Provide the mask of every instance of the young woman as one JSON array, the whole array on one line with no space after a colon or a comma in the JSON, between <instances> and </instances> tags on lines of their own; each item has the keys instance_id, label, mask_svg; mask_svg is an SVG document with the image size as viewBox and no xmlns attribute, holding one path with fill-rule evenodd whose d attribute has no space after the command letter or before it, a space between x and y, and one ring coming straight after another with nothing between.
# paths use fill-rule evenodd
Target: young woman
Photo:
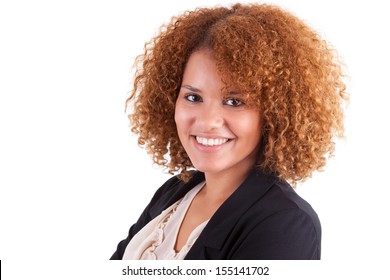
<instances>
[{"instance_id":1,"label":"young woman","mask_svg":"<svg viewBox=\"0 0 390 280\"><path fill-rule=\"evenodd\" d=\"M120 242L111 259L321 259L321 227L317 215L308 203L298 196L291 185L310 176L313 171L321 169L334 148L334 137L343 134L343 117L342 106L346 96L340 68L331 49L315 32L293 15L275 6L254 4L250 5L237 4L230 7L203 8L186 13L172 20L157 37L147 44L135 79L133 92L127 102L133 103L134 109L130 117L133 132L139 133L139 142L152 156L154 162L178 173L159 188L137 222L131 227L127 238Z\"/></svg>"}]
</instances>

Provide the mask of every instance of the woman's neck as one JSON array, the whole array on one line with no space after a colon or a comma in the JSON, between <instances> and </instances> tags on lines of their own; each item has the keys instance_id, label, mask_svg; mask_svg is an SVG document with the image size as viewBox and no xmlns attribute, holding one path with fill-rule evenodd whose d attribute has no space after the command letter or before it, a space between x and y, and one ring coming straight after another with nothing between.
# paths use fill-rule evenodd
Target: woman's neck
<instances>
[{"instance_id":1,"label":"woman's neck","mask_svg":"<svg viewBox=\"0 0 390 280\"><path fill-rule=\"evenodd\" d=\"M206 183L202 190L202 194L206 198L213 200L219 200L223 201L227 199L243 182L247 177L251 170L253 166L251 166L241 170L235 169L234 171L218 173L205 173L205 177Z\"/></svg>"}]
</instances>

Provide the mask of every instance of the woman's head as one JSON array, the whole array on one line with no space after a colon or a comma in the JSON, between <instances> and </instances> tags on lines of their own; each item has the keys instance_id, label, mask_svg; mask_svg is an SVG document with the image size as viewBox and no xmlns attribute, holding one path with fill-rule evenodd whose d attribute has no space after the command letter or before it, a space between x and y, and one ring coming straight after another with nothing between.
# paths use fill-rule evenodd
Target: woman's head
<instances>
[{"instance_id":1,"label":"woman's head","mask_svg":"<svg viewBox=\"0 0 390 280\"><path fill-rule=\"evenodd\" d=\"M244 95L239 88L230 83L230 87L226 86L227 77L221 76L216 66L216 62L212 52L208 50L201 50L192 53L186 65L175 108L175 121L179 138L181 143L195 168L208 174L223 177L227 174L236 177L240 177L246 174L258 161L262 124L262 115L258 109L246 105Z\"/></svg>"},{"instance_id":2,"label":"woman's head","mask_svg":"<svg viewBox=\"0 0 390 280\"><path fill-rule=\"evenodd\" d=\"M134 102L134 111L130 116L133 132L139 133L139 144L145 147L152 156L155 163L166 167L172 172L180 172L188 179L188 169L194 167L178 136L175 120L175 107L182 84L184 71L192 53L206 51L211 54L226 87L238 89L247 107L258 111L262 118L262 142L258 157L259 168L276 174L282 178L293 182L309 177L314 170L322 168L326 163L326 155L334 152L333 140L335 135L343 135L343 115L342 108L345 88L341 79L342 73L329 46L312 30L293 15L274 6L266 5L243 5L237 4L229 8L222 7L198 9L175 18L146 46L144 55L139 57L139 68L136 74L133 92L127 102Z\"/></svg>"}]
</instances>

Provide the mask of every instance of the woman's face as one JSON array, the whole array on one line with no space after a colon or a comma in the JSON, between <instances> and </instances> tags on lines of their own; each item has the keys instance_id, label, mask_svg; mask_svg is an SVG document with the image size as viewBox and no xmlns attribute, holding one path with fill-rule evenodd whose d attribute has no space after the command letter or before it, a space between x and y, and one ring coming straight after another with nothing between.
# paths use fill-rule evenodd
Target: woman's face
<instances>
[{"instance_id":1,"label":"woman's face","mask_svg":"<svg viewBox=\"0 0 390 280\"><path fill-rule=\"evenodd\" d=\"M176 102L175 119L180 140L194 167L203 172L211 174L222 175L226 172L233 174L248 171L256 163L261 135L262 120L260 112L254 109L250 109L244 104L239 88L227 88L217 70L216 64L210 52L204 51L197 51L190 56L184 72L182 85Z\"/></svg>"}]
</instances>

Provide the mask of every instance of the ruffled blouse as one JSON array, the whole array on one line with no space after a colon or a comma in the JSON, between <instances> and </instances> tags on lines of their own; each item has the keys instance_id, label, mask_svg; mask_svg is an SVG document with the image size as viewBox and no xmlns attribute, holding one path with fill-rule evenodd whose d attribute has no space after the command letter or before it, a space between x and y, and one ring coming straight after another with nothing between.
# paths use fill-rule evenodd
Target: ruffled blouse
<instances>
[{"instance_id":1,"label":"ruffled blouse","mask_svg":"<svg viewBox=\"0 0 390 280\"><path fill-rule=\"evenodd\" d=\"M179 230L186 213L193 199L202 188L206 182L202 182L187 193L183 198L172 205L165 210L158 216L151 221L138 232L132 239L127 246L122 259L145 260L179 260L184 259L190 249L197 239L209 220L207 220L197 226L191 233L186 243L179 252L176 252L174 248Z\"/></svg>"}]
</instances>

